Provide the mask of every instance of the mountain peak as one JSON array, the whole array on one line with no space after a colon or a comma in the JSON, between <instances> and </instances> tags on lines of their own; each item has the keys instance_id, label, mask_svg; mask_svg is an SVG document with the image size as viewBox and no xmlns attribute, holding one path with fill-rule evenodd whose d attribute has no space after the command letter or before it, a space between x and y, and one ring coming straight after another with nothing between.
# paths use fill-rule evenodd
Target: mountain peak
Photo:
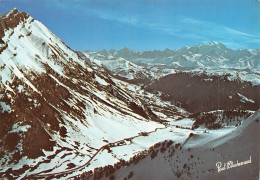
<instances>
[{"instance_id":1,"label":"mountain peak","mask_svg":"<svg viewBox=\"0 0 260 180\"><path fill-rule=\"evenodd\" d=\"M107 50L103 49L100 51L98 51L98 53L104 55L108 55L108 54Z\"/></svg>"},{"instance_id":2,"label":"mountain peak","mask_svg":"<svg viewBox=\"0 0 260 180\"><path fill-rule=\"evenodd\" d=\"M13 8L13 9L0 15L1 18L4 18L10 15L10 14L14 14L20 11L17 10L17 8Z\"/></svg>"},{"instance_id":3,"label":"mountain peak","mask_svg":"<svg viewBox=\"0 0 260 180\"><path fill-rule=\"evenodd\" d=\"M227 51L228 50L229 50L225 45L219 42L213 41L209 41L211 42L207 42L203 44L197 44L191 47L191 48L194 52L194 50L198 51L197 50L204 54L205 53L210 53L215 52L222 53Z\"/></svg>"},{"instance_id":4,"label":"mountain peak","mask_svg":"<svg viewBox=\"0 0 260 180\"><path fill-rule=\"evenodd\" d=\"M123 48L118 51L132 51L130 48L126 47Z\"/></svg>"},{"instance_id":5,"label":"mountain peak","mask_svg":"<svg viewBox=\"0 0 260 180\"><path fill-rule=\"evenodd\" d=\"M199 45L202 46L208 46L221 48L225 48L227 47L223 44L219 42L213 41L212 41Z\"/></svg>"},{"instance_id":6,"label":"mountain peak","mask_svg":"<svg viewBox=\"0 0 260 180\"><path fill-rule=\"evenodd\" d=\"M167 52L172 51L168 48L164 49L164 52Z\"/></svg>"},{"instance_id":7,"label":"mountain peak","mask_svg":"<svg viewBox=\"0 0 260 180\"><path fill-rule=\"evenodd\" d=\"M211 41L204 44L211 45L218 45L222 44L216 41Z\"/></svg>"},{"instance_id":8,"label":"mountain peak","mask_svg":"<svg viewBox=\"0 0 260 180\"><path fill-rule=\"evenodd\" d=\"M1 39L4 35L4 31L10 28L12 28L12 29L18 25L21 21L25 21L29 16L28 14L24 12L20 12L15 8L1 15L0 16L0 37Z\"/></svg>"},{"instance_id":9,"label":"mountain peak","mask_svg":"<svg viewBox=\"0 0 260 180\"><path fill-rule=\"evenodd\" d=\"M13 8L13 9L9 11L8 16L10 14L14 14L19 13L19 10L17 8Z\"/></svg>"},{"instance_id":10,"label":"mountain peak","mask_svg":"<svg viewBox=\"0 0 260 180\"><path fill-rule=\"evenodd\" d=\"M112 54L113 54L117 51L114 49L110 49L108 52Z\"/></svg>"},{"instance_id":11,"label":"mountain peak","mask_svg":"<svg viewBox=\"0 0 260 180\"><path fill-rule=\"evenodd\" d=\"M20 12L17 8L12 8L14 9L7 11L9 12L3 13L4 14L0 15L0 18L8 18L14 16L18 14L27 14L28 16L28 14L24 12Z\"/></svg>"}]
</instances>

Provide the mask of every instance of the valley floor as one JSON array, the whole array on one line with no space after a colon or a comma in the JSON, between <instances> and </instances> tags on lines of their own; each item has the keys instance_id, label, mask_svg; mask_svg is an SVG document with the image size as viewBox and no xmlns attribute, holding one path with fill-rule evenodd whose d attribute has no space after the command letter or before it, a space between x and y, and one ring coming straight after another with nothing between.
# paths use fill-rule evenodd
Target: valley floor
<instances>
[{"instance_id":1,"label":"valley floor","mask_svg":"<svg viewBox=\"0 0 260 180\"><path fill-rule=\"evenodd\" d=\"M255 180L259 178L259 129L260 111L245 120L239 128L234 129L232 128L224 130L211 130L204 133L200 132L200 130L193 132L195 134L192 137L182 136L182 140L179 139L181 146L175 149L173 145L163 153L159 152L157 156L153 159L149 156L135 164L122 168L115 172L112 178L119 179L144 179L155 180L162 179L166 180L179 179L203 179L207 180L216 179L225 179L229 180L233 179L240 180L250 179ZM176 128L173 131L172 139L176 141L181 133L185 134L189 132L188 130L180 130ZM222 166L226 168L219 172L218 173L217 163L221 162ZM228 165L231 160L234 166ZM248 164L241 164L241 162L247 162ZM101 179L108 179L112 177L103 178ZM239 167L235 167L237 163Z\"/></svg>"}]
</instances>

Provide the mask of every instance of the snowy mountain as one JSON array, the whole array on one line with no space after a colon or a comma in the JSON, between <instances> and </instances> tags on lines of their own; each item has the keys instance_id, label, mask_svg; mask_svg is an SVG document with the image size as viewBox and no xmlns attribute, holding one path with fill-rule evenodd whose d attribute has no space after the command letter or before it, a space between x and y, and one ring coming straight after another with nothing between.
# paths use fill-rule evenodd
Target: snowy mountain
<instances>
[{"instance_id":1,"label":"snowy mountain","mask_svg":"<svg viewBox=\"0 0 260 180\"><path fill-rule=\"evenodd\" d=\"M86 53L78 52L81 57L90 63L93 68L98 71L106 72L112 75L117 78L121 79L125 81L139 83L143 83L148 79L153 79L158 78L160 77L160 73L157 69L157 68L153 70L153 69L133 63L121 57L117 59L100 60L93 58L87 54Z\"/></svg>"},{"instance_id":2,"label":"snowy mountain","mask_svg":"<svg viewBox=\"0 0 260 180\"><path fill-rule=\"evenodd\" d=\"M95 52L88 51L84 52L95 59L104 61L105 60L114 60L122 58L131 62L139 64L145 63L148 64L164 64L169 65L176 68L179 67L190 67L188 68L200 67L228 68L246 69L246 68L260 71L260 66L259 62L260 58L260 49L250 50L233 50L228 48L224 45L220 43L212 41L204 44L196 45L189 47L188 46L184 47L179 50L172 50L166 49L163 51L154 50L156 51L135 51L128 48L124 48L117 51L113 50L108 51L104 50Z\"/></svg>"},{"instance_id":3,"label":"snowy mountain","mask_svg":"<svg viewBox=\"0 0 260 180\"><path fill-rule=\"evenodd\" d=\"M158 100L151 103L154 96L150 94L151 99L144 99L142 94L133 93L121 88L109 77L96 71L75 52L67 46L38 21L26 14L15 9L1 16L1 21L4 25L1 30L5 34L1 37L2 43L0 58L0 80L0 117L1 121L0 142L1 146L0 161L0 175L7 178L22 177L37 177L42 174L50 174L81 166L91 161L98 149L108 144L132 137L137 137L143 132L150 132L163 127L162 120L149 108L156 105L158 112L164 106L172 107L170 112L179 111L173 115L177 117L185 115L184 111L168 103L162 103ZM107 163L113 163L117 158L110 157ZM131 157L131 152L127 157Z\"/></svg>"},{"instance_id":4,"label":"snowy mountain","mask_svg":"<svg viewBox=\"0 0 260 180\"><path fill-rule=\"evenodd\" d=\"M199 149L209 142L215 142L219 145L227 142L226 136L230 136L230 140L239 136L238 132L251 131L243 127L259 122L259 112L234 110L227 111L213 111L214 115L219 114L223 121L222 126L214 126L219 123L219 119L214 119L207 124L200 121L201 117L189 113L178 105L178 102L173 99L163 99L168 96L158 90L152 93L140 86L128 83L118 79L111 75L107 67L92 58L86 53L79 53L72 50L41 23L25 13L14 9L0 16L0 126L0 179L67 179L72 178L81 179L92 178L96 179L105 178L113 179L118 172L129 178L135 175L121 173L120 171L137 164L140 160L152 157L155 158L160 150L162 155L171 151L175 148L183 148L187 150L192 145ZM127 66L135 72L143 71L143 67L135 65L126 59L122 59L117 68ZM97 53L102 62L101 56L118 52L112 50ZM251 101L241 93L239 97L246 101ZM126 49L119 53L126 54L130 50ZM148 72L143 76L152 76ZM223 116L231 112L232 116ZM132 57L131 53L126 56ZM253 165L258 163L254 161Z\"/></svg>"},{"instance_id":5,"label":"snowy mountain","mask_svg":"<svg viewBox=\"0 0 260 180\"><path fill-rule=\"evenodd\" d=\"M114 50L107 51L105 50L95 52L91 51L82 51L86 56L94 61L99 61L115 75L131 80L134 79L151 80L173 73L177 70L193 70L202 69L210 74L217 73L221 74L230 73L235 79L238 73L244 80L250 81L254 84L260 84L259 78L260 66L260 49L248 50L233 50L226 47L222 44L217 42L210 42L205 44L195 45L192 47L185 46L179 50L172 50L166 49L163 51L156 50L152 51L135 51L128 48L124 48L118 51ZM143 76L138 76L139 74L143 74ZM128 75L130 71L132 75Z\"/></svg>"},{"instance_id":6,"label":"snowy mountain","mask_svg":"<svg viewBox=\"0 0 260 180\"><path fill-rule=\"evenodd\" d=\"M236 50L236 51L226 48L223 44L216 42L210 42L205 44L197 45L190 47L185 47L176 52L176 55L172 59L180 63L181 66L190 67L204 67L225 68L248 69L256 70L260 70L260 66L259 62L260 56L260 50ZM186 62L186 64L182 64L182 62ZM171 62L174 63L176 62Z\"/></svg>"}]
</instances>

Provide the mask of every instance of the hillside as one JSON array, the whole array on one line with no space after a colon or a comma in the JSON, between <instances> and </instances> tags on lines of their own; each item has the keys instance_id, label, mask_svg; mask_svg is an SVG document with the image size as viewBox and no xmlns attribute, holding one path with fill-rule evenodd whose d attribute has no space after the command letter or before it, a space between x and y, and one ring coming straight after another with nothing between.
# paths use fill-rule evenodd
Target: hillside
<instances>
[{"instance_id":1,"label":"hillside","mask_svg":"<svg viewBox=\"0 0 260 180\"><path fill-rule=\"evenodd\" d=\"M0 161L1 166L0 171L1 177L11 178L26 177L33 177L39 174L59 172L86 164L97 151L101 147L109 143L136 136L143 132L150 132L163 127L162 120L149 109L150 104L154 104L158 106L165 106L163 102L156 103L149 103L149 99L144 99L120 87L109 77L96 71L76 53L72 50L38 21L26 14L15 9L1 16L3 22L9 22L17 18L14 25L5 23L4 34L1 38L3 42L0 57L0 86L0 116L1 121L0 142L1 146Z\"/></svg>"},{"instance_id":2,"label":"hillside","mask_svg":"<svg viewBox=\"0 0 260 180\"><path fill-rule=\"evenodd\" d=\"M147 90L154 91L161 91L169 95L168 100L173 99L177 101L181 102L181 106L190 112L197 113L197 112L210 111L218 109L232 109L253 110L257 110L260 106L259 86L254 86L249 82L243 82L236 80L230 79L231 75L227 74L223 75L208 75L205 73L195 72L180 72L168 75L153 81L145 87Z\"/></svg>"}]
</instances>

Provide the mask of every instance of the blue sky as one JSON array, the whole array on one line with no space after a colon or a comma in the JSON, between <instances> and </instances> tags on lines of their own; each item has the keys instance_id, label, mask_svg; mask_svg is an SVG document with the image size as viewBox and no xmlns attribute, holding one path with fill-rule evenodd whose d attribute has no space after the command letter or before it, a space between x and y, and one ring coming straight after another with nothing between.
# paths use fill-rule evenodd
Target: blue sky
<instances>
[{"instance_id":1,"label":"blue sky","mask_svg":"<svg viewBox=\"0 0 260 180\"><path fill-rule=\"evenodd\" d=\"M0 0L0 12L1 14L15 7L19 10L27 12L35 19L40 21L56 35L60 38L72 48L76 50L83 50L119 49L126 47L138 50L151 50L158 49L162 50L166 48L173 49L178 49L184 46L190 46L211 41L218 41L233 49L251 49L260 48L260 0L36 0Z\"/></svg>"}]
</instances>

